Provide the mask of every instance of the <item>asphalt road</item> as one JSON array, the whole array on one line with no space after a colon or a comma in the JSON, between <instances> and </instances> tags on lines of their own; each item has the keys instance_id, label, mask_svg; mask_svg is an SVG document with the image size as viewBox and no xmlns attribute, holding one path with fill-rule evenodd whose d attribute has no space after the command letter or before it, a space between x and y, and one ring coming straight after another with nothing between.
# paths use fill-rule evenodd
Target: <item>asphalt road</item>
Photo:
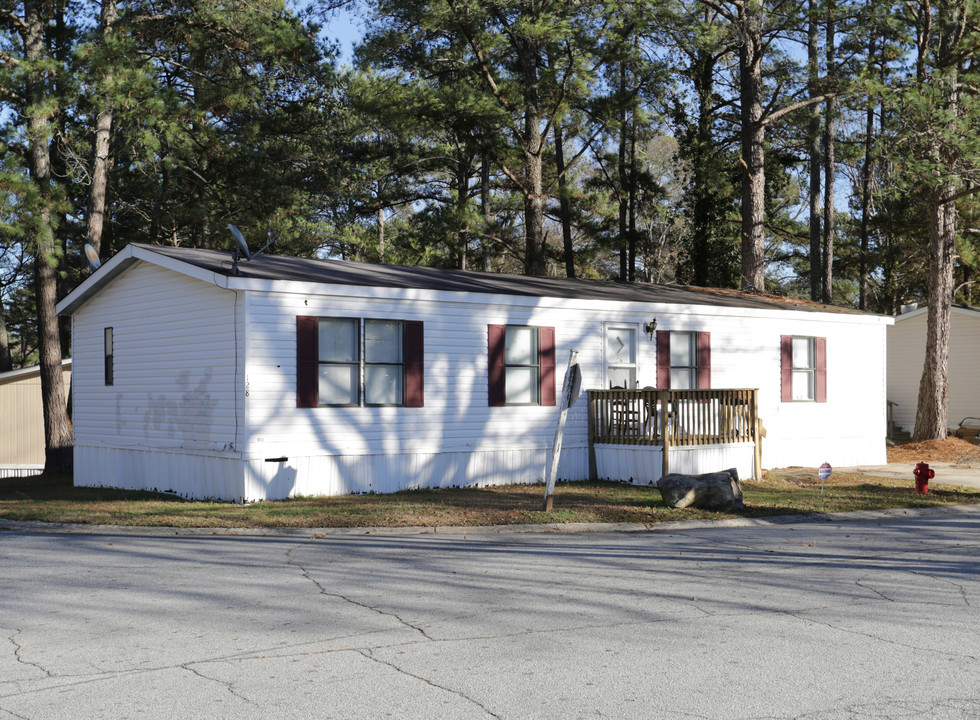
<instances>
[{"instance_id":1,"label":"asphalt road","mask_svg":"<svg viewBox=\"0 0 980 720\"><path fill-rule=\"evenodd\" d=\"M980 507L945 510L838 516L811 522L665 526L657 531L493 534L343 533L322 537L110 531L99 533L0 530L0 718L514 718L807 718L980 718Z\"/></svg>"}]
</instances>

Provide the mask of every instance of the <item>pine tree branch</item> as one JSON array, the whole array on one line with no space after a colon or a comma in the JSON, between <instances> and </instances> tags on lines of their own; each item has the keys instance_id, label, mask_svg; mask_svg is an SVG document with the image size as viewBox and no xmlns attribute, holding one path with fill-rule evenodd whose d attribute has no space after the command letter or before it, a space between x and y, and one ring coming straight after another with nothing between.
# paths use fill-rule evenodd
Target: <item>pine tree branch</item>
<instances>
[{"instance_id":1,"label":"pine tree branch","mask_svg":"<svg viewBox=\"0 0 980 720\"><path fill-rule=\"evenodd\" d=\"M779 118L785 115L808 106L820 103L833 98L843 97L842 93L829 93L795 103L780 109L762 118L760 123L763 127L767 126Z\"/></svg>"},{"instance_id":2,"label":"pine tree branch","mask_svg":"<svg viewBox=\"0 0 980 720\"><path fill-rule=\"evenodd\" d=\"M976 185L972 185L954 194L946 199L946 202L955 202L960 199L966 197L973 195L980 191L980 184Z\"/></svg>"},{"instance_id":3,"label":"pine tree branch","mask_svg":"<svg viewBox=\"0 0 980 720\"><path fill-rule=\"evenodd\" d=\"M713 2L713 0L700 0L701 3L712 9L720 15L726 18L731 23L737 23L737 15L728 11L728 9L717 3Z\"/></svg>"},{"instance_id":4,"label":"pine tree branch","mask_svg":"<svg viewBox=\"0 0 980 720\"><path fill-rule=\"evenodd\" d=\"M26 31L27 27L26 23L12 11L4 9L0 11L0 20L22 35Z\"/></svg>"},{"instance_id":5,"label":"pine tree branch","mask_svg":"<svg viewBox=\"0 0 980 720\"><path fill-rule=\"evenodd\" d=\"M552 182L545 188L545 193L550 195L552 191L561 178L565 176L568 172L586 152L590 148L591 144L605 128L604 124L600 126L586 141L578 151L566 164L562 172L556 176Z\"/></svg>"}]
</instances>

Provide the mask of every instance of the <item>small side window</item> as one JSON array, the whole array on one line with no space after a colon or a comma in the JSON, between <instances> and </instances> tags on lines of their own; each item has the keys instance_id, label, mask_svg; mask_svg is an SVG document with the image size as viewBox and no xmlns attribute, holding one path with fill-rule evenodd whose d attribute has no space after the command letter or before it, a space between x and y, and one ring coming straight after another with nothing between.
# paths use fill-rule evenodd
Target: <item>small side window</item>
<instances>
[{"instance_id":1,"label":"small side window","mask_svg":"<svg viewBox=\"0 0 980 720\"><path fill-rule=\"evenodd\" d=\"M106 327L104 330L104 385L109 386L114 385L113 349L113 327Z\"/></svg>"}]
</instances>

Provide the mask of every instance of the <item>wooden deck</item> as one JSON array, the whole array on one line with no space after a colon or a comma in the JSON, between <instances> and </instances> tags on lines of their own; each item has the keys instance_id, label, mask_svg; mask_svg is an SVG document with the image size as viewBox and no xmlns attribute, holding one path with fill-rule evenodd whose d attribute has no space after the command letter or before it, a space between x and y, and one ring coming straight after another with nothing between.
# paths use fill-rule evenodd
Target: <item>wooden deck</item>
<instances>
[{"instance_id":1,"label":"wooden deck","mask_svg":"<svg viewBox=\"0 0 980 720\"><path fill-rule=\"evenodd\" d=\"M594 471L594 445L603 444L656 447L662 449L663 475L670 471L669 448L683 446L705 446L735 443L753 443L756 472L761 467L760 446L761 425L759 420L757 389L671 390L645 389L641 390L588 390L589 445L590 463Z\"/></svg>"}]
</instances>

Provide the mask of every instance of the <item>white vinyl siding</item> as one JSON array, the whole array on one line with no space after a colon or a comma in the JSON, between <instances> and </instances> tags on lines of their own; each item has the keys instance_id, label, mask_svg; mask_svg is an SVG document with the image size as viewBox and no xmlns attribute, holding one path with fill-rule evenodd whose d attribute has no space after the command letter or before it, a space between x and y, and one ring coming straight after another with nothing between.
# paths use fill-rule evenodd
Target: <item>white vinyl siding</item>
<instances>
[{"instance_id":1,"label":"white vinyl siding","mask_svg":"<svg viewBox=\"0 0 980 720\"><path fill-rule=\"evenodd\" d=\"M326 452L342 456L454 452L488 452L533 449L545 452L553 440L557 410L531 405L487 407L487 324L556 327L556 384L561 387L570 348L578 349L584 389L605 387L606 357L602 324L642 323L651 313L650 305L471 296L413 292L409 298L398 297L403 292L369 288L338 288L334 294L325 286L322 293L253 293L249 301L249 374L251 385L247 420L253 440L251 456L309 456ZM662 326L677 332L712 332L714 387L759 387L762 417L769 436L763 450L766 467L769 456L782 465L830 462L845 463L884 461L884 377L873 358L883 365L884 325L880 318L814 313L658 306L654 309ZM413 412L399 407L320 407L315 415L288 407L286 400L295 394L295 316L327 313L400 318L425 322L426 407ZM842 390L836 402L781 407L779 336L789 330L804 336L829 336L859 357L869 357L869 370L858 378L846 362L830 359L827 379ZM561 476L581 479L586 476L587 410L584 397L569 412L563 447ZM637 385L656 385L656 342L642 336L637 343ZM786 438L784 455L773 438ZM848 449L836 454L837 445Z\"/></svg>"},{"instance_id":2,"label":"white vinyl siding","mask_svg":"<svg viewBox=\"0 0 980 720\"><path fill-rule=\"evenodd\" d=\"M73 359L76 367L73 401L73 422L75 445L95 444L122 447L222 449L236 446L236 331L240 345L244 342L244 330L236 330L235 293L141 262L124 272L73 316ZM113 327L112 385L105 384L106 326Z\"/></svg>"}]
</instances>

